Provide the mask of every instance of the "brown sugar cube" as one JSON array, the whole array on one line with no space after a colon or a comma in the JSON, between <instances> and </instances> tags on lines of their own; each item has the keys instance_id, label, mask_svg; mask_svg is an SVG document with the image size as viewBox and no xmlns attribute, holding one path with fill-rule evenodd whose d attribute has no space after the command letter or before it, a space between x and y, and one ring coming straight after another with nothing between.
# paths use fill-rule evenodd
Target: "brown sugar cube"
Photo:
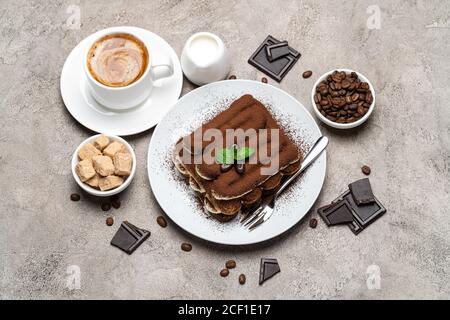
<instances>
[{"instance_id":1,"label":"brown sugar cube","mask_svg":"<svg viewBox=\"0 0 450 320\"><path fill-rule=\"evenodd\" d=\"M103 178L101 178L99 180L99 187L101 191L105 191L108 190L113 189L123 184L123 178L116 176L111 175Z\"/></svg>"},{"instance_id":2,"label":"brown sugar cube","mask_svg":"<svg viewBox=\"0 0 450 320\"><path fill-rule=\"evenodd\" d=\"M92 159L93 166L96 172L102 176L105 177L114 174L115 169L111 158L107 156L94 156Z\"/></svg>"},{"instance_id":3,"label":"brown sugar cube","mask_svg":"<svg viewBox=\"0 0 450 320\"><path fill-rule=\"evenodd\" d=\"M102 154L100 150L99 150L90 143L87 143L80 149L78 153L78 157L82 160L89 159L93 159L91 158L97 155L101 155Z\"/></svg>"},{"instance_id":4,"label":"brown sugar cube","mask_svg":"<svg viewBox=\"0 0 450 320\"><path fill-rule=\"evenodd\" d=\"M81 161L76 165L75 169L77 174L82 182L84 182L95 176L95 171L93 167L92 162L90 159L86 159Z\"/></svg>"},{"instance_id":5,"label":"brown sugar cube","mask_svg":"<svg viewBox=\"0 0 450 320\"><path fill-rule=\"evenodd\" d=\"M106 136L102 134L94 141L94 145L97 149L102 150L107 147L110 142L109 138Z\"/></svg>"},{"instance_id":6,"label":"brown sugar cube","mask_svg":"<svg viewBox=\"0 0 450 320\"><path fill-rule=\"evenodd\" d=\"M103 150L103 154L112 158L114 157L114 156L117 152L121 152L126 153L127 151L126 147L121 143L116 141L115 141L111 143Z\"/></svg>"},{"instance_id":7,"label":"brown sugar cube","mask_svg":"<svg viewBox=\"0 0 450 320\"><path fill-rule=\"evenodd\" d=\"M89 180L85 181L85 183L94 188L99 188L99 180L101 177L98 173L94 173L96 174L91 178Z\"/></svg>"},{"instance_id":8,"label":"brown sugar cube","mask_svg":"<svg viewBox=\"0 0 450 320\"><path fill-rule=\"evenodd\" d=\"M115 174L121 176L126 176L130 175L131 171L132 163L132 158L131 154L119 152L114 155L114 159L113 159L115 170Z\"/></svg>"}]
</instances>

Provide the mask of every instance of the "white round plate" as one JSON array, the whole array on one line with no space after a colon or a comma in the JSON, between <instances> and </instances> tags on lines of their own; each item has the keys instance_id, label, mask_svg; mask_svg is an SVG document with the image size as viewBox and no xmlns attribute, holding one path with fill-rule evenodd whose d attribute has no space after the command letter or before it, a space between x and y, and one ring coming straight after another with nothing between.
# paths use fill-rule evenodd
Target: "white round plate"
<instances>
[{"instance_id":1,"label":"white round plate","mask_svg":"<svg viewBox=\"0 0 450 320\"><path fill-rule=\"evenodd\" d=\"M84 126L96 132L121 136L136 134L149 129L156 125L176 102L180 96L183 80L182 72L178 56L171 46L163 39L157 35L147 30L135 27L114 27L99 31L87 37L74 48L67 58L62 70L60 82L61 96L68 110L75 119ZM105 31L112 32L116 31L129 32L135 32L137 36L149 43L149 49L152 55L169 55L172 60L174 68L174 75L168 78L159 80L153 89L149 98L140 105L131 109L120 111L107 108L97 103L87 89L87 83L83 65L83 55L89 42Z\"/></svg>"},{"instance_id":2,"label":"white round plate","mask_svg":"<svg viewBox=\"0 0 450 320\"><path fill-rule=\"evenodd\" d=\"M325 178L326 166L326 156L325 152L278 198L272 218L250 232L239 224L238 218L226 223L220 222L205 212L189 187L175 170L171 162L171 155L174 145L180 137L188 134L221 111L227 108L232 101L245 94L250 94L265 104L282 126L305 151L322 135L318 126L306 108L294 98L285 92L270 85L248 80L228 80L210 84L194 90L182 97L156 127L150 142L148 154L148 172L152 190L160 206L173 221L186 231L202 239L216 243L228 245L245 245L257 243L276 237L289 229L299 222L311 208L319 195Z\"/></svg>"}]
</instances>

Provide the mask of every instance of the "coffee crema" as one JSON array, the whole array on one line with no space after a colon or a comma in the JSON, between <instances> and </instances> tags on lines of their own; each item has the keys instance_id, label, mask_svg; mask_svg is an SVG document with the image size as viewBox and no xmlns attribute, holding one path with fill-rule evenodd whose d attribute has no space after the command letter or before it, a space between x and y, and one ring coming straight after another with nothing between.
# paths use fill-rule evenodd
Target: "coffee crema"
<instances>
[{"instance_id":1,"label":"coffee crema","mask_svg":"<svg viewBox=\"0 0 450 320\"><path fill-rule=\"evenodd\" d=\"M118 33L104 36L95 42L89 50L87 60L87 66L90 73L95 80L107 86L114 87L125 87L137 81L145 72L149 63L149 56L148 51L144 43L132 35L125 33Z\"/></svg>"}]
</instances>

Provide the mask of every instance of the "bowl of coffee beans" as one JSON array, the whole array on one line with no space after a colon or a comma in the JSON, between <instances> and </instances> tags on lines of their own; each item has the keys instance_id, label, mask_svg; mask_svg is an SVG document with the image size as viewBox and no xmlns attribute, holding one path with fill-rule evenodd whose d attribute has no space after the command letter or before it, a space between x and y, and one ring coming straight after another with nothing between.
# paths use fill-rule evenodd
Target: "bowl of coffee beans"
<instances>
[{"instance_id":1,"label":"bowl of coffee beans","mask_svg":"<svg viewBox=\"0 0 450 320\"><path fill-rule=\"evenodd\" d=\"M375 104L375 92L371 83L364 75L355 71L348 69L336 69L322 75L316 82L313 87L311 96L314 111L321 121L332 127L340 129L347 129L357 127L366 121L370 116L373 111Z\"/></svg>"}]
</instances>

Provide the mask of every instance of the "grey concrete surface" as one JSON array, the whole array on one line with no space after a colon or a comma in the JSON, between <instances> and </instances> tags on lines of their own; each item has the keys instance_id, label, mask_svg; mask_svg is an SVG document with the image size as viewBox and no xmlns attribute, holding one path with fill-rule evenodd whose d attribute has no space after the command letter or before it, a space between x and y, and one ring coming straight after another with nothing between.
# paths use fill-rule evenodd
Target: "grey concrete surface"
<instances>
[{"instance_id":1,"label":"grey concrete surface","mask_svg":"<svg viewBox=\"0 0 450 320\"><path fill-rule=\"evenodd\" d=\"M0 0L0 191L0 299L54 299L153 298L157 299L196 298L339 299L450 298L450 87L450 3L446 1L306 1L191 1L183 0L137 1L14 1ZM172 223L164 230L154 220L162 213L151 192L146 172L147 147L152 135L152 130L126 139L135 147L138 161L136 178L122 197L122 208L106 213L102 212L99 200L83 195L79 203L69 201L70 193L81 192L72 178L69 165L72 152L82 140L93 134L75 121L65 109L59 91L59 77L65 59L75 45L94 31L114 25L134 25L148 29L162 36L180 53L185 40L194 32L207 30L222 36L232 55L232 72L239 78L259 80L263 75L247 63L248 56L268 34L287 40L302 53L301 59L281 83L269 82L287 91L311 109L310 92L313 82L324 72L337 67L349 67L364 73L375 85L378 105L369 123L354 132L338 132L321 125L324 134L330 137L326 183L315 207L333 199L352 181L362 177L360 166L365 163L372 167L371 182L376 195L388 209L388 213L358 236L354 236L346 226L327 228L314 211L288 233L269 243L253 247L231 248L212 245L191 237ZM133 255L128 256L108 244L119 223L125 219L152 231L152 236ZM282 272L262 286L257 285L260 257L278 258ZM79 266L81 273L81 289L67 288L68 266ZM378 5L381 13L381 29L368 29L370 5ZM379 267L381 286L378 290L367 286L374 265ZM221 278L218 273L230 257L238 262L228 278ZM66 21L79 9L81 26ZM185 241L193 243L190 254L180 251L180 244ZM110 228L105 225L105 217L114 214L116 225ZM308 228L308 220L313 217L320 219L317 229ZM301 73L310 68L314 73L310 80L301 79ZM237 283L240 272L248 276L244 287ZM183 94L194 88L185 80Z\"/></svg>"}]
</instances>

